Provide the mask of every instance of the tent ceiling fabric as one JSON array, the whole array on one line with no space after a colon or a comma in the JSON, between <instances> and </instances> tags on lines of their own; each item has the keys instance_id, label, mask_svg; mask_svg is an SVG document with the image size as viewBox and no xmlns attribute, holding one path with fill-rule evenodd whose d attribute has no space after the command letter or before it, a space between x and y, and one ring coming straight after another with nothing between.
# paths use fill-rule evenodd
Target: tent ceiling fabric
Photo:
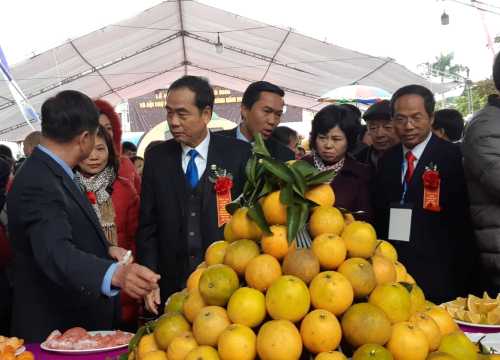
<instances>
[{"instance_id":1,"label":"tent ceiling fabric","mask_svg":"<svg viewBox=\"0 0 500 360\"><path fill-rule=\"evenodd\" d=\"M272 26L190 0L169 0L149 9L130 19L111 25L70 41L18 64L11 69L14 77L37 112L45 99L65 89L79 90L95 98L103 98L115 104L123 100L165 87L186 73L208 77L212 84L243 91L250 82L263 79L277 84L286 90L286 102L303 108L318 109L324 105L316 101L326 92L334 88L356 83L379 87L391 92L403 85L413 83L425 85L436 91L439 85L433 84L390 59L375 57L337 46L296 33L291 30ZM0 140L21 140L30 131L13 100L7 86L0 86ZM215 51L218 31L224 47L223 53L219 54Z\"/></svg>"}]
</instances>

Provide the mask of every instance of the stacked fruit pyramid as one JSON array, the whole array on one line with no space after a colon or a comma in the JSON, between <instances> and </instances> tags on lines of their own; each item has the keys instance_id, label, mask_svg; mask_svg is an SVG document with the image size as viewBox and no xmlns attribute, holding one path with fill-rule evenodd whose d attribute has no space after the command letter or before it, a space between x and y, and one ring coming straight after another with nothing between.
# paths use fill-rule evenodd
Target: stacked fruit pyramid
<instances>
[{"instance_id":1,"label":"stacked fruit pyramid","mask_svg":"<svg viewBox=\"0 0 500 360\"><path fill-rule=\"evenodd\" d=\"M188 277L186 289L171 295L166 303L164 316L140 329L130 345L129 359L148 360L213 360L294 360L299 359L338 360L347 358L345 354L352 355L354 359L383 359L410 360L441 359L472 360L478 357L476 348L459 329L446 310L425 300L424 294L397 258L397 253L390 243L378 239L371 224L354 220L352 216L334 207L335 195L328 182L334 174L319 171L304 161L282 164L270 158L262 142L259 138L246 170L248 180L242 196L228 208L234 214L224 230L225 240L215 242L206 250L205 261ZM295 240L297 233L307 230L313 240L310 248L301 248Z\"/></svg>"}]
</instances>

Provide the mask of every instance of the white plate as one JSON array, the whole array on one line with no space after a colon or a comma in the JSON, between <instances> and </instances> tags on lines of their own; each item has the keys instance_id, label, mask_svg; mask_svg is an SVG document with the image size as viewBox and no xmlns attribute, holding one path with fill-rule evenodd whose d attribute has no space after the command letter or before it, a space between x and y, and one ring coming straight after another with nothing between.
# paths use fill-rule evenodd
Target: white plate
<instances>
[{"instance_id":1,"label":"white plate","mask_svg":"<svg viewBox=\"0 0 500 360\"><path fill-rule=\"evenodd\" d=\"M473 323L472 323L460 320L453 318L456 323L461 325L473 327L477 328L500 329L500 325L479 324ZM440 305L441 307L445 308L445 305L449 303L450 302L447 302Z\"/></svg>"},{"instance_id":2,"label":"white plate","mask_svg":"<svg viewBox=\"0 0 500 360\"><path fill-rule=\"evenodd\" d=\"M26 350L25 346L22 346L16 350L15 355L18 356L25 351L26 351Z\"/></svg>"},{"instance_id":3,"label":"white plate","mask_svg":"<svg viewBox=\"0 0 500 360\"><path fill-rule=\"evenodd\" d=\"M465 333L469 338L469 339L475 343L480 339L484 337L481 341L482 344L489 349L491 348L497 352L498 353L500 353L500 333L491 333L487 334L477 333Z\"/></svg>"},{"instance_id":4,"label":"white plate","mask_svg":"<svg viewBox=\"0 0 500 360\"><path fill-rule=\"evenodd\" d=\"M128 343L126 344L115 346L95 349L77 350L73 350L53 349L46 346L44 341L40 346L40 348L46 351L65 354L88 354L93 353L106 352L115 350L123 348L128 346ZM88 331L88 334L92 335L108 335L116 333L116 331ZM133 335L135 334L127 333ZM126 333L128 332L123 332Z\"/></svg>"}]
</instances>

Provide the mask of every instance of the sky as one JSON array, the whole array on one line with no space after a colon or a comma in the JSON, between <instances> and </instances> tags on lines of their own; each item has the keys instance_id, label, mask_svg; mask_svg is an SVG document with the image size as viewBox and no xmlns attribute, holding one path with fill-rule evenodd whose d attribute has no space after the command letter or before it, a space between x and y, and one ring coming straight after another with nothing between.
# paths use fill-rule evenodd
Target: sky
<instances>
[{"instance_id":1,"label":"sky","mask_svg":"<svg viewBox=\"0 0 500 360\"><path fill-rule=\"evenodd\" d=\"M500 34L500 0L483 0L497 8L498 15L483 13L484 23L478 10L447 0L311 0L304 1L284 0L199 0L200 2L269 24L292 29L297 32L375 56L390 57L414 71L420 71L419 63L431 62L441 53L454 52L456 63L468 66L471 70L470 76L473 81L490 77L493 58L491 50L487 48L485 25L492 38ZM11 65L63 43L69 39L77 37L132 16L161 2L160 0L87 0L83 1L53 0L3 0L0 9L0 43L8 60ZM441 26L440 17L444 10L449 15L450 25ZM500 50L498 42L495 46L496 53Z\"/></svg>"}]
</instances>

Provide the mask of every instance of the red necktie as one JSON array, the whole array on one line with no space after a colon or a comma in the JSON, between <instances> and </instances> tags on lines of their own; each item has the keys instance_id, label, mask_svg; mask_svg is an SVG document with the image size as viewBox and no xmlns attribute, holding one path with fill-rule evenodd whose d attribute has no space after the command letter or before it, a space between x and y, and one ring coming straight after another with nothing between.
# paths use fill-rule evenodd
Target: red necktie
<instances>
[{"instance_id":1,"label":"red necktie","mask_svg":"<svg viewBox=\"0 0 500 360\"><path fill-rule=\"evenodd\" d=\"M411 151L406 152L407 170L405 175L405 179L408 184L410 182L414 172L415 166L414 168L414 163L416 159L416 158Z\"/></svg>"}]
</instances>

